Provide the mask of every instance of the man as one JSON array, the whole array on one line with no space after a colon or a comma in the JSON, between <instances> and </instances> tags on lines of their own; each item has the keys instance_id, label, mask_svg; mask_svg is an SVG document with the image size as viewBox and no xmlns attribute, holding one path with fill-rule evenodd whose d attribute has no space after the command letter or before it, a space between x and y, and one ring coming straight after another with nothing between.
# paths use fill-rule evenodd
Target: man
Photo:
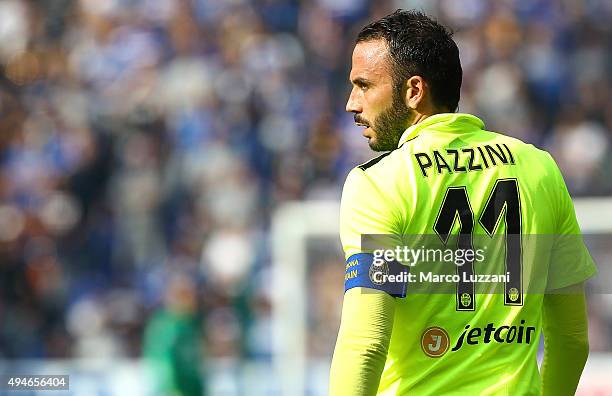
<instances>
[{"instance_id":1,"label":"man","mask_svg":"<svg viewBox=\"0 0 612 396\"><path fill-rule=\"evenodd\" d=\"M367 26L359 33L352 57L351 83L353 87L345 110L354 114L356 124L366 127L363 133L374 151L389 151L352 170L346 179L341 204L341 238L347 261L342 318L330 374L330 395L536 395L573 395L588 355L587 318L582 283L597 271L581 238L572 203L559 170L549 154L513 138L484 130L484 122L472 115L456 113L462 77L457 46L446 29L420 12L399 10ZM375 234L392 236L433 234L444 244L450 245L449 235L458 235L459 247L474 247L486 240L503 242L485 252L483 264L470 257L466 265L456 266L456 275L473 275L501 262L507 275L496 292L482 293L481 284L458 276L451 293L412 293L410 281L399 288L376 277L398 270L398 260L374 265L374 253L362 245L362 237ZM546 342L541 374L535 360L542 330Z\"/></svg>"},{"instance_id":2,"label":"man","mask_svg":"<svg viewBox=\"0 0 612 396\"><path fill-rule=\"evenodd\" d=\"M157 393L169 396L201 396L205 394L205 384L201 368L204 359L201 354L200 339L201 320L198 315L196 283L185 273L173 273L168 280L163 306L153 314L146 325L143 343L143 356L146 362Z\"/></svg>"}]
</instances>

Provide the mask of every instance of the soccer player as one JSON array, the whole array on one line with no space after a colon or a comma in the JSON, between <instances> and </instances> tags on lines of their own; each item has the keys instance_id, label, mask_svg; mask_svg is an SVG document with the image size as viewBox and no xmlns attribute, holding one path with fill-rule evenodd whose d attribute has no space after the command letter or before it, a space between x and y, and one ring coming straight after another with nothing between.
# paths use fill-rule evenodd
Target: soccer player
<instances>
[{"instance_id":1,"label":"soccer player","mask_svg":"<svg viewBox=\"0 0 612 396\"><path fill-rule=\"evenodd\" d=\"M462 75L458 49L447 29L420 12L399 10L363 28L356 39L350 75L352 90L345 109L353 114L373 150L383 154L353 169L346 179L341 202L341 239L347 262L341 323L330 372L330 395L573 395L588 355L587 318L583 282L597 271L583 242L571 200L559 170L549 154L519 140L486 130L483 121L473 115L457 113ZM502 238L503 243L487 254L496 257L482 264L471 257L464 266L456 266L457 275L463 275L450 293L411 293L410 281L399 288L372 275L393 273L397 260L374 266L374 253L362 246L362 236L371 235L436 235L446 244L452 234L464 246L476 247L473 238ZM481 293L470 277L495 261L505 266L500 272L508 275L501 285L501 292ZM543 366L539 371L536 358L541 332L545 343ZM528 236L544 236L529 242Z\"/></svg>"}]
</instances>

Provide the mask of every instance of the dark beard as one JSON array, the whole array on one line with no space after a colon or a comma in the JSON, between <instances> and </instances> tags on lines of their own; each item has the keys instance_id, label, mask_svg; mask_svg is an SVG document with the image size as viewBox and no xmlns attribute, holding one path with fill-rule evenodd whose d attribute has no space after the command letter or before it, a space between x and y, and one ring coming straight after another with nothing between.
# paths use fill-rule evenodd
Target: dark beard
<instances>
[{"instance_id":1,"label":"dark beard","mask_svg":"<svg viewBox=\"0 0 612 396\"><path fill-rule=\"evenodd\" d=\"M374 141L370 140L369 145L373 151L388 151L393 150L397 147L402 134L409 125L409 121L414 118L414 112L406 106L402 98L402 93L400 87L395 87L393 91L393 100L391 106L380 114L375 120L371 127L375 133L375 137Z\"/></svg>"}]
</instances>

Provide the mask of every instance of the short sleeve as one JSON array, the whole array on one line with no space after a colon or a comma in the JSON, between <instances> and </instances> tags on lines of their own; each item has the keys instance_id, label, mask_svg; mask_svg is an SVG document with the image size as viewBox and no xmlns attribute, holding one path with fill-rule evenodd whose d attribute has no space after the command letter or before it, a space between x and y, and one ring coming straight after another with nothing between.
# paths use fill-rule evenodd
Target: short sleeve
<instances>
[{"instance_id":1,"label":"short sleeve","mask_svg":"<svg viewBox=\"0 0 612 396\"><path fill-rule=\"evenodd\" d=\"M379 189L363 170L356 168L348 176L343 190L340 214L340 235L346 259L345 274L345 291L357 287L383 291L394 297L406 297L406 277L409 270L393 258L384 258L378 254L384 250L393 249L401 243L401 237L398 233L398 224L396 213L391 199L386 198L384 192Z\"/></svg>"},{"instance_id":2,"label":"short sleeve","mask_svg":"<svg viewBox=\"0 0 612 396\"><path fill-rule=\"evenodd\" d=\"M362 235L397 235L399 230L397 219L391 200L385 197L385 192L381 191L362 169L356 168L348 174L342 193L340 212L340 237L346 258L358 253L363 253L361 242Z\"/></svg>"},{"instance_id":3,"label":"short sleeve","mask_svg":"<svg viewBox=\"0 0 612 396\"><path fill-rule=\"evenodd\" d=\"M552 290L565 287L582 282L596 274L596 266L585 244L576 218L574 206L560 171L551 156L551 161L554 168L554 194L557 198L558 205L556 209L556 228L550 263L547 289Z\"/></svg>"}]
</instances>

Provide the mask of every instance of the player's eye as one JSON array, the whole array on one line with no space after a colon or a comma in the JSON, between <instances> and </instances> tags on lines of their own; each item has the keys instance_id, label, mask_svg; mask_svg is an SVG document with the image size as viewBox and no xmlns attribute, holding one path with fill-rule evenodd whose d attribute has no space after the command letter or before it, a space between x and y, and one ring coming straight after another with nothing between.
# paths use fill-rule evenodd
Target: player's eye
<instances>
[{"instance_id":1,"label":"player's eye","mask_svg":"<svg viewBox=\"0 0 612 396\"><path fill-rule=\"evenodd\" d=\"M356 84L360 90L364 91L364 92L368 90L370 86L369 84L365 83L359 83L357 84Z\"/></svg>"},{"instance_id":2,"label":"player's eye","mask_svg":"<svg viewBox=\"0 0 612 396\"><path fill-rule=\"evenodd\" d=\"M353 85L360 89L361 91L365 91L369 89L371 86L371 84L361 79L357 79L357 80L353 82Z\"/></svg>"}]
</instances>

